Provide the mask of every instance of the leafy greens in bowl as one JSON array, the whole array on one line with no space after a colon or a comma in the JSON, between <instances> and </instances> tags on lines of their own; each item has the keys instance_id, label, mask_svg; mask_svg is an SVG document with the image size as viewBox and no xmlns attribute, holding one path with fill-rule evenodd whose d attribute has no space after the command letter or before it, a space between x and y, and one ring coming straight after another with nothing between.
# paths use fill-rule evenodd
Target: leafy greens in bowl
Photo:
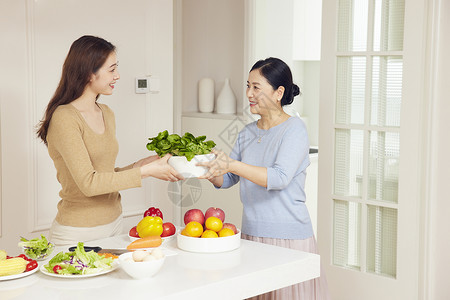
<instances>
[{"instance_id":1,"label":"leafy greens in bowl","mask_svg":"<svg viewBox=\"0 0 450 300\"><path fill-rule=\"evenodd\" d=\"M47 240L47 238L43 235L41 235L41 238L36 238L28 240L22 236L20 243L19 241L18 246L23 248L24 254L29 258L36 260L42 260L46 259L48 255L52 253L55 247L55 245Z\"/></svg>"},{"instance_id":2,"label":"leafy greens in bowl","mask_svg":"<svg viewBox=\"0 0 450 300\"><path fill-rule=\"evenodd\" d=\"M161 157L168 153L174 156L185 156L188 161L190 161L197 155L209 154L216 145L212 140L206 141L205 142L206 136L201 136L195 137L192 133L186 132L182 137L177 134L171 134L169 135L167 130L161 132L156 136L148 139L152 141L147 144L147 149L150 151L154 151Z\"/></svg>"}]
</instances>

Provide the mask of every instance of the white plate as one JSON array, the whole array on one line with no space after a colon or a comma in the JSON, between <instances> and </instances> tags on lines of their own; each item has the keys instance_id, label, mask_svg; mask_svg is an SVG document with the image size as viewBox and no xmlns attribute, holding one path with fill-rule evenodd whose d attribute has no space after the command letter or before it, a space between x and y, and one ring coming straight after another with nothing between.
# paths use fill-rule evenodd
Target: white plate
<instances>
[{"instance_id":1,"label":"white plate","mask_svg":"<svg viewBox=\"0 0 450 300\"><path fill-rule=\"evenodd\" d=\"M117 269L119 265L119 263L115 261L114 261L111 269L106 270L96 273L92 274L78 275L69 275L57 274L53 272L48 272L43 265L39 268L42 273L49 276L63 278L72 278L70 279L86 278L103 275L111 272Z\"/></svg>"},{"instance_id":2,"label":"white plate","mask_svg":"<svg viewBox=\"0 0 450 300\"><path fill-rule=\"evenodd\" d=\"M39 268L37 266L36 268L30 271L21 273L19 274L4 276L0 276L0 281L7 280L17 279L20 278L28 276L36 272Z\"/></svg>"}]
</instances>

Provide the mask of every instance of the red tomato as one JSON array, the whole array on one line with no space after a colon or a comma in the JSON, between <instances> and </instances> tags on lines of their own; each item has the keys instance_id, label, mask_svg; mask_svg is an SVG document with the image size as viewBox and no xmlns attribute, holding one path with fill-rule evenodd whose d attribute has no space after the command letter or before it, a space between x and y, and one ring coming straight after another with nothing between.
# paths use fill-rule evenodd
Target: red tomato
<instances>
[{"instance_id":1,"label":"red tomato","mask_svg":"<svg viewBox=\"0 0 450 300\"><path fill-rule=\"evenodd\" d=\"M130 229L129 234L130 236L139 238L139 234L137 233L136 226L134 226L134 227Z\"/></svg>"},{"instance_id":2,"label":"red tomato","mask_svg":"<svg viewBox=\"0 0 450 300\"><path fill-rule=\"evenodd\" d=\"M60 270L63 268L59 265L55 265L53 268L53 272L57 274L59 274L59 270Z\"/></svg>"},{"instance_id":3,"label":"red tomato","mask_svg":"<svg viewBox=\"0 0 450 300\"><path fill-rule=\"evenodd\" d=\"M176 230L175 226L171 223L169 222L165 222L167 223L163 223L163 234L162 232L161 237L167 237L175 234Z\"/></svg>"},{"instance_id":4,"label":"red tomato","mask_svg":"<svg viewBox=\"0 0 450 300\"><path fill-rule=\"evenodd\" d=\"M26 268L26 271L30 271L36 268L37 268L38 264L36 260L32 260L27 264Z\"/></svg>"},{"instance_id":5,"label":"red tomato","mask_svg":"<svg viewBox=\"0 0 450 300\"><path fill-rule=\"evenodd\" d=\"M29 259L25 254L21 254L17 256L20 257L27 261L31 261L31 259Z\"/></svg>"}]
</instances>

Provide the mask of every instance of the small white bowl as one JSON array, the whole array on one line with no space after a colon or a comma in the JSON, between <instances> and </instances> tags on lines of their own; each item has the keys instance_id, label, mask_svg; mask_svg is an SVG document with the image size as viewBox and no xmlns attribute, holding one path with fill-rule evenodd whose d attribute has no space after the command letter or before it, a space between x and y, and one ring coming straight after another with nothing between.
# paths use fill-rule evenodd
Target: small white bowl
<instances>
[{"instance_id":1,"label":"small white bowl","mask_svg":"<svg viewBox=\"0 0 450 300\"><path fill-rule=\"evenodd\" d=\"M153 277L161 268L165 260L165 256L161 258L149 261L141 262L135 262L132 257L132 252L128 252L120 255L119 258L120 266L127 274L136 279L140 279Z\"/></svg>"},{"instance_id":2,"label":"small white bowl","mask_svg":"<svg viewBox=\"0 0 450 300\"><path fill-rule=\"evenodd\" d=\"M177 235L177 245L180 249L191 252L204 253L216 253L229 251L234 250L240 247L241 233L238 228L238 233L232 236L213 238L199 238L186 236L179 233Z\"/></svg>"},{"instance_id":3,"label":"small white bowl","mask_svg":"<svg viewBox=\"0 0 450 300\"><path fill-rule=\"evenodd\" d=\"M215 155L211 153L210 154L198 155L194 156L194 158L189 162L185 156L172 156L167 162L179 173L185 178L192 178L202 176L206 174L208 170L208 168L200 166L196 166L197 163L202 162L209 162L215 160Z\"/></svg>"},{"instance_id":4,"label":"small white bowl","mask_svg":"<svg viewBox=\"0 0 450 300\"><path fill-rule=\"evenodd\" d=\"M37 261L41 261L47 259L50 254L52 253L55 248L55 245L51 242L49 242L48 245L48 249L46 253L45 254L41 254L37 256L33 255L28 255L27 252L28 252L25 246L21 247L23 253L29 258Z\"/></svg>"}]
</instances>

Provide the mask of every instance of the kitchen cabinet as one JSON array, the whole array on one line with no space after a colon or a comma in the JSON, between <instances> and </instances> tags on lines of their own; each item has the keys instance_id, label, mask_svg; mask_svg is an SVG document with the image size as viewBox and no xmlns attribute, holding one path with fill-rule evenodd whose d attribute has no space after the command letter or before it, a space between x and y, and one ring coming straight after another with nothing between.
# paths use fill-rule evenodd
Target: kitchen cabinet
<instances>
[{"instance_id":1,"label":"kitchen cabinet","mask_svg":"<svg viewBox=\"0 0 450 300\"><path fill-rule=\"evenodd\" d=\"M320 275L320 255L259 243L245 240L241 240L240 248L227 252L211 254L204 254L182 251L176 245L176 238L161 247L167 254L164 264L159 272L152 278L139 280L133 279L120 268L104 275L88 278L57 278L46 275L39 271L27 277L5 281L0 281L0 299L167 299L227 299L242 299L311 279L316 278ZM127 234L86 243L89 246L99 246L103 248L124 248L130 243ZM69 251L67 247L56 247L54 253ZM39 267L48 262L50 258L39 263Z\"/></svg>"}]
</instances>

